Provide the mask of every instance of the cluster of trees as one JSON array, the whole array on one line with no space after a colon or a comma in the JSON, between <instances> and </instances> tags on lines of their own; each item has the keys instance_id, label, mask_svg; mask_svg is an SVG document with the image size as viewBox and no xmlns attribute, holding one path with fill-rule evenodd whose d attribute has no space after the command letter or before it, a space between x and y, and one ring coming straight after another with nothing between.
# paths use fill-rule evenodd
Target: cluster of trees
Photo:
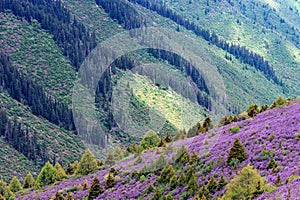
<instances>
[{"instance_id":1,"label":"cluster of trees","mask_svg":"<svg viewBox=\"0 0 300 200\"><path fill-rule=\"evenodd\" d=\"M187 134L187 138L190 138L200 134L206 133L208 131L213 128L213 124L211 119L210 117L206 117L202 125L199 123L201 122L199 122L188 130Z\"/></svg>"},{"instance_id":2,"label":"cluster of trees","mask_svg":"<svg viewBox=\"0 0 300 200\"><path fill-rule=\"evenodd\" d=\"M268 62L263 57L258 54L253 52L246 48L246 47L234 44L231 44L223 39L219 38L214 32L211 32L200 27L193 22L181 16L174 11L167 7L164 2L160 1L140 0L128 0L131 2L139 4L144 7L148 9L152 10L156 12L162 16L170 19L189 30L193 31L196 35L200 36L212 44L222 49L231 54L245 63L255 67L256 69L260 71L269 79L273 80L277 84L282 84L282 83L275 74L275 72ZM126 18L129 20L131 18ZM118 8L121 9L121 7Z\"/></svg>"},{"instance_id":3,"label":"cluster of trees","mask_svg":"<svg viewBox=\"0 0 300 200\"><path fill-rule=\"evenodd\" d=\"M17 119L15 115L12 120L9 119L6 112L2 109L0 111L0 135L3 139L5 141L12 146L19 152L23 154L29 159L35 162L35 163L44 162L48 160L49 158L45 143L40 143L38 140L38 134L34 131L30 131L28 127L29 126L24 125L17 121Z\"/></svg>"},{"instance_id":4,"label":"cluster of trees","mask_svg":"<svg viewBox=\"0 0 300 200\"><path fill-rule=\"evenodd\" d=\"M5 90L15 99L20 102L22 102L30 107L32 111L32 113L38 116L41 116L53 123L68 130L75 130L75 125L73 119L72 110L66 105L62 103L56 101L56 99L46 94L41 86L38 85L20 72L18 71L17 67L13 66L10 60L7 56L0 52L0 87Z\"/></svg>"},{"instance_id":5,"label":"cluster of trees","mask_svg":"<svg viewBox=\"0 0 300 200\"><path fill-rule=\"evenodd\" d=\"M80 23L76 19L71 18L69 11L62 5L61 1L49 0L3 0L0 5L0 11L3 12L6 10L11 10L13 14L20 17L26 19L29 23L33 23L33 20L37 20L41 25L42 28L48 31L52 34L54 39L63 51L65 56L69 58L73 66L78 70L82 62L89 53L96 45L96 37L94 33L89 31Z\"/></svg>"},{"instance_id":6,"label":"cluster of trees","mask_svg":"<svg viewBox=\"0 0 300 200\"><path fill-rule=\"evenodd\" d=\"M197 87L196 94L197 92L197 100L198 104L208 109L209 110L211 110L211 101L208 96L210 93L204 78L201 72L196 68L189 62L175 53L160 49L156 49L150 48L151 49L147 49L147 52L154 56L154 57L166 60L172 65L173 65L188 76L194 82ZM183 91L176 91L176 88L173 89L180 94Z\"/></svg>"},{"instance_id":7,"label":"cluster of trees","mask_svg":"<svg viewBox=\"0 0 300 200\"><path fill-rule=\"evenodd\" d=\"M111 18L117 20L119 24L122 24L123 28L127 30L138 28L142 27L145 23L144 19L138 14L136 10L128 5L128 4L121 0L116 0L112 1L108 0L96 0L97 5L101 6L109 15Z\"/></svg>"}]
</instances>

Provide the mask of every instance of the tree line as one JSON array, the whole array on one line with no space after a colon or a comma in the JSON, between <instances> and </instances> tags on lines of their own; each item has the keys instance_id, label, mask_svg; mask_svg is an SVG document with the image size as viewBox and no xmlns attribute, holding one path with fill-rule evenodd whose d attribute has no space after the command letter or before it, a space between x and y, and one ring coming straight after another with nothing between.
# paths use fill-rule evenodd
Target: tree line
<instances>
[{"instance_id":1,"label":"tree line","mask_svg":"<svg viewBox=\"0 0 300 200\"><path fill-rule=\"evenodd\" d=\"M80 23L74 18L72 18L68 10L62 5L61 1L47 0L2 0L0 4L0 12L3 12L7 10L11 10L13 14L22 18L32 24L35 19L40 23L42 28L50 32L53 36L53 38L63 51L64 55L68 57L74 67L78 70L81 64L85 58L94 47L96 47L96 38L95 33L90 31L86 29L84 25Z\"/></svg>"},{"instance_id":2,"label":"tree line","mask_svg":"<svg viewBox=\"0 0 300 200\"><path fill-rule=\"evenodd\" d=\"M73 119L72 110L66 105L57 101L52 97L46 94L41 86L38 85L20 72L18 70L16 66L11 64L9 57L0 52L0 87L6 91L16 100L25 104L29 106L33 114L43 117L52 123L69 130L75 131L75 127Z\"/></svg>"},{"instance_id":3,"label":"tree line","mask_svg":"<svg viewBox=\"0 0 300 200\"><path fill-rule=\"evenodd\" d=\"M48 157L48 153L46 148L45 143L42 143L38 142L38 133L34 131L30 131L28 126L26 126L17 121L17 119L15 115L12 120L9 119L6 112L2 109L0 111L0 135L3 139L5 141L15 149L19 152L21 153L29 159L37 163L41 162L42 163L46 162L49 158Z\"/></svg>"},{"instance_id":4,"label":"tree line","mask_svg":"<svg viewBox=\"0 0 300 200\"><path fill-rule=\"evenodd\" d=\"M162 16L170 19L179 25L184 26L188 30L193 31L196 35L201 37L210 43L220 48L234 56L241 61L254 67L265 75L266 78L273 80L276 84L283 85L283 84L276 75L271 65L260 55L256 53L251 51L245 47L238 44L233 44L226 41L218 37L215 32L210 32L210 31L200 27L193 22L181 16L174 11L167 7L162 1L152 0L128 0L133 3L138 4L148 9L156 12ZM96 0L96 3L104 8L107 13L114 19L115 19L127 29L130 28L138 28L143 25L145 21L135 10L128 5L124 5L125 3L121 0L110 1L104 0Z\"/></svg>"}]
</instances>

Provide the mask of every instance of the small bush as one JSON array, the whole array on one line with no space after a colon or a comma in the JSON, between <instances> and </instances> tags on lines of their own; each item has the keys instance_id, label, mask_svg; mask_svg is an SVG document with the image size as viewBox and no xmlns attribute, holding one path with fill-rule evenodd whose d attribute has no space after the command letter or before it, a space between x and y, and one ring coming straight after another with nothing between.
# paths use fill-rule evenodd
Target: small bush
<instances>
[{"instance_id":1,"label":"small bush","mask_svg":"<svg viewBox=\"0 0 300 200\"><path fill-rule=\"evenodd\" d=\"M240 131L240 127L238 126L234 126L230 128L230 132L235 134L239 132Z\"/></svg>"}]
</instances>

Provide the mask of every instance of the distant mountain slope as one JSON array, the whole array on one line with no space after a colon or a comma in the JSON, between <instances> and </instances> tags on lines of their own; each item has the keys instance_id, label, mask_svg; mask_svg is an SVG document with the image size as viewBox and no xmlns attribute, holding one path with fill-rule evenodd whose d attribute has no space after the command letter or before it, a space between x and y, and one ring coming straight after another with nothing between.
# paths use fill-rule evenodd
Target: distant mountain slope
<instances>
[{"instance_id":1,"label":"distant mountain slope","mask_svg":"<svg viewBox=\"0 0 300 200\"><path fill-rule=\"evenodd\" d=\"M218 128L214 129L203 135L176 142L164 148L146 151L137 157L131 156L120 162L113 167L118 170L116 180L116 184L113 188L107 189L96 199L131 199L144 198L149 199L155 194L154 191L159 188L162 194L166 194L170 193L176 199L180 197L187 198L187 182L175 189L170 189L169 183L162 183L158 180L161 174L161 169L168 164L172 165L178 176L182 174L189 175L185 172L193 166L200 187L207 184L210 178L214 176L217 181L223 176L228 183L238 171L248 164L250 164L257 169L261 176L266 178L267 182L272 189L270 194L263 194L256 199L272 198L285 198L287 195L287 187L291 188L289 194L291 199L297 199L299 192L298 184L300 176L299 165L300 159L299 155L300 109L300 101L296 100L281 108L275 108L264 112L252 118ZM34 191L27 195L22 195L18 198L27 199L37 197L44 199L54 196L57 191L67 191L77 187L73 191L75 199L84 199L88 194L88 190L81 190L79 186L86 180L90 186L92 182L92 178L97 177L100 181L103 188L106 181L104 177L110 170L104 169L92 175L79 178L74 177L52 187L47 187L40 191ZM235 167L226 163L227 155L237 137L244 146L248 157L244 162L240 163ZM199 163L195 164L182 164L174 161L174 156L182 145L186 146L191 156L194 151L200 158ZM222 195L226 190L222 189L218 192L211 192L211 198ZM281 186L275 187L278 174L281 178ZM269 168L271 158L275 160L275 168ZM233 127L239 127L240 131L234 132L230 130ZM149 192L148 187L151 183L155 189ZM162 159L163 156L167 161L157 161ZM157 169L158 165L163 167ZM142 162L137 161L142 158Z\"/></svg>"}]
</instances>

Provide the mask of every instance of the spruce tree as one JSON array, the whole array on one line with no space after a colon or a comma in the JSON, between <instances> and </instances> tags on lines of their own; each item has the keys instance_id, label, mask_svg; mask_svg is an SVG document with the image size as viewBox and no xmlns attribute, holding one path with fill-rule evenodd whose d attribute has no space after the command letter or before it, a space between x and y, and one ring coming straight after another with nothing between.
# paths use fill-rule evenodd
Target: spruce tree
<instances>
[{"instance_id":1,"label":"spruce tree","mask_svg":"<svg viewBox=\"0 0 300 200\"><path fill-rule=\"evenodd\" d=\"M194 164L198 163L200 158L199 158L198 154L194 151L190 159L189 164L193 165Z\"/></svg>"},{"instance_id":2,"label":"spruce tree","mask_svg":"<svg viewBox=\"0 0 300 200\"><path fill-rule=\"evenodd\" d=\"M279 173L278 173L276 179L275 184L278 188L282 183L281 182L281 178Z\"/></svg>"},{"instance_id":3,"label":"spruce tree","mask_svg":"<svg viewBox=\"0 0 300 200\"><path fill-rule=\"evenodd\" d=\"M97 169L97 162L94 156L91 152L92 151L88 150L82 155L81 160L75 173L77 175L87 175L93 172Z\"/></svg>"},{"instance_id":4,"label":"spruce tree","mask_svg":"<svg viewBox=\"0 0 300 200\"><path fill-rule=\"evenodd\" d=\"M92 185L89 191L89 193L88 200L93 200L98 197L102 192L103 194L103 188L101 187L99 179L95 177L93 181Z\"/></svg>"},{"instance_id":5,"label":"spruce tree","mask_svg":"<svg viewBox=\"0 0 300 200\"><path fill-rule=\"evenodd\" d=\"M31 173L30 172L26 175L23 186L24 189L31 188L35 185L35 180Z\"/></svg>"},{"instance_id":6,"label":"spruce tree","mask_svg":"<svg viewBox=\"0 0 300 200\"><path fill-rule=\"evenodd\" d=\"M263 194L264 191L261 186L261 182L259 179L256 187L255 190L252 195L252 198L258 197L262 194Z\"/></svg>"},{"instance_id":7,"label":"spruce tree","mask_svg":"<svg viewBox=\"0 0 300 200\"><path fill-rule=\"evenodd\" d=\"M272 156L267 166L267 169L272 169L277 167L277 164L273 157Z\"/></svg>"},{"instance_id":8,"label":"spruce tree","mask_svg":"<svg viewBox=\"0 0 300 200\"><path fill-rule=\"evenodd\" d=\"M180 187L184 186L186 183L186 178L183 172L179 177L177 181L177 186Z\"/></svg>"},{"instance_id":9,"label":"spruce tree","mask_svg":"<svg viewBox=\"0 0 300 200\"><path fill-rule=\"evenodd\" d=\"M229 164L233 160L239 160L237 161L242 162L248 158L247 151L246 153L245 148L243 144L241 144L238 138L236 138L233 145L230 150L228 155L226 163Z\"/></svg>"},{"instance_id":10,"label":"spruce tree","mask_svg":"<svg viewBox=\"0 0 300 200\"><path fill-rule=\"evenodd\" d=\"M16 176L14 176L10 183L9 187L11 191L15 193L16 192L21 190L22 188L21 184L20 183L20 182Z\"/></svg>"},{"instance_id":11,"label":"spruce tree","mask_svg":"<svg viewBox=\"0 0 300 200\"><path fill-rule=\"evenodd\" d=\"M186 147L182 146L178 151L176 155L176 159L175 162L178 163L188 163L190 158L190 155Z\"/></svg>"},{"instance_id":12,"label":"spruce tree","mask_svg":"<svg viewBox=\"0 0 300 200\"><path fill-rule=\"evenodd\" d=\"M109 173L107 177L105 188L111 188L115 185L116 181L115 178L112 173Z\"/></svg>"}]
</instances>

